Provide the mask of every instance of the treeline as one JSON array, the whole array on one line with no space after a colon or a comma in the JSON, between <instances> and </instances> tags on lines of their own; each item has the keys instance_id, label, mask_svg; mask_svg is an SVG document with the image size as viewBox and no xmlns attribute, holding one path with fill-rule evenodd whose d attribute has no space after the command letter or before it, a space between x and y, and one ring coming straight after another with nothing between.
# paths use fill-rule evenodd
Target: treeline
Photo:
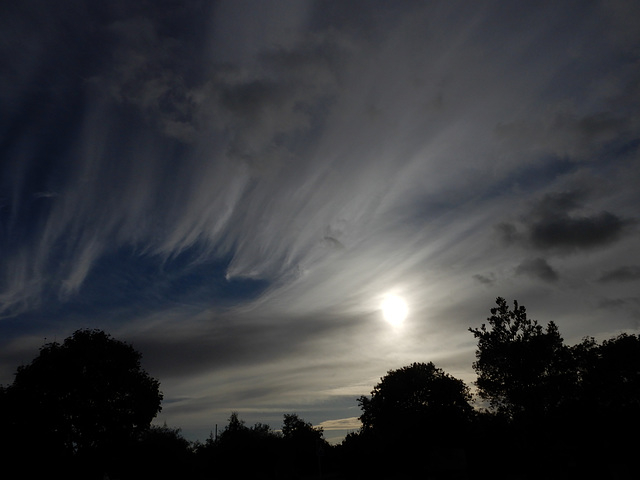
<instances>
[{"instance_id":1,"label":"treeline","mask_svg":"<svg viewBox=\"0 0 640 480\"><path fill-rule=\"evenodd\" d=\"M463 382L430 363L415 363L387 373L368 395L356 400L361 409L362 429L348 435L340 445L328 445L321 431L294 414L285 414L280 432L261 422L249 427L233 412L219 435L202 442L187 442L176 428L150 426L151 419L159 412L162 398L158 382L140 368L140 355L131 347L99 331L80 330L62 344L46 344L31 364L19 367L13 384L0 390L1 451L6 469L13 464L25 479L46 476L74 478L159 479L269 478L274 479L337 478L359 479L396 478L494 479L519 478L637 478L640 422L640 336L624 334L598 344L592 337L572 346L566 345L553 321L544 326L528 318L524 307L498 298L486 323L469 330L477 340L475 393Z\"/></svg>"},{"instance_id":2,"label":"treeline","mask_svg":"<svg viewBox=\"0 0 640 480\"><path fill-rule=\"evenodd\" d=\"M384 471L382 478L392 478L397 474L419 473L425 478L543 478L548 479L587 478L639 478L638 459L640 445L640 336L624 334L600 343L588 337L573 347L565 344L554 321L543 326L527 317L526 309L515 302L511 310L503 298L498 298L487 323L469 330L479 342L473 367L477 375L475 396L473 400L468 385L430 364L417 363L388 373L367 397L360 397L362 429L346 438L342 445L351 470L360 463L373 477Z\"/></svg>"},{"instance_id":3,"label":"treeline","mask_svg":"<svg viewBox=\"0 0 640 480\"><path fill-rule=\"evenodd\" d=\"M269 425L258 423L251 427L246 426L236 413L232 413L227 426L217 438L211 437L205 442L192 444L192 453L195 467L194 478L231 478L241 476L248 478L286 479L315 478L320 474L336 473L336 468L333 452L333 447L324 440L322 430L305 421L296 414L284 414L281 431L273 431Z\"/></svg>"}]
</instances>

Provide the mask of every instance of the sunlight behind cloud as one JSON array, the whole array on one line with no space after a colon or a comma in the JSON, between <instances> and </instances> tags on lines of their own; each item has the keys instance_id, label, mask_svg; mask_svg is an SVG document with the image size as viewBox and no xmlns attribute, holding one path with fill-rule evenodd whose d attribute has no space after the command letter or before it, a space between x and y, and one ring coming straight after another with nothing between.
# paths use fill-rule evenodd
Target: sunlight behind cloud
<instances>
[{"instance_id":1,"label":"sunlight behind cloud","mask_svg":"<svg viewBox=\"0 0 640 480\"><path fill-rule=\"evenodd\" d=\"M381 304L381 309L385 320L394 327L399 327L402 325L408 314L408 307L405 301L397 295L389 294L384 297Z\"/></svg>"}]
</instances>

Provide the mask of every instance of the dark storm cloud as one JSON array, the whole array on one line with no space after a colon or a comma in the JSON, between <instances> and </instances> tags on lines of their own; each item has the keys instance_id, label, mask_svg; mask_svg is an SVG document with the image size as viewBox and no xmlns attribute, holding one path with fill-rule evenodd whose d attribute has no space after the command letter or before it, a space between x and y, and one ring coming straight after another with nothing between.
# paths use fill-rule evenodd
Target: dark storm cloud
<instances>
[{"instance_id":1,"label":"dark storm cloud","mask_svg":"<svg viewBox=\"0 0 640 480\"><path fill-rule=\"evenodd\" d=\"M520 244L534 249L552 251L564 253L609 246L624 237L636 223L636 219L620 217L608 211L592 212L586 208L588 201L585 192L572 191L547 194L535 204L529 212L523 215L520 225L506 222L496 226L498 233L507 244Z\"/></svg>"},{"instance_id":2,"label":"dark storm cloud","mask_svg":"<svg viewBox=\"0 0 640 480\"><path fill-rule=\"evenodd\" d=\"M519 264L516 270L516 275L526 275L531 277L540 279L546 282L554 282L558 280L559 276L557 272L551 267L545 259L541 258L534 258L525 260Z\"/></svg>"},{"instance_id":3,"label":"dark storm cloud","mask_svg":"<svg viewBox=\"0 0 640 480\"><path fill-rule=\"evenodd\" d=\"M559 214L544 218L530 226L530 238L535 248L546 249L574 250L581 249L588 249L607 245L619 240L624 231L632 222L621 218L609 212L602 212L587 216L573 216Z\"/></svg>"},{"instance_id":4,"label":"dark storm cloud","mask_svg":"<svg viewBox=\"0 0 640 480\"><path fill-rule=\"evenodd\" d=\"M603 272L601 276L598 279L599 282L604 283L629 282L636 281L640 280L640 266L624 266Z\"/></svg>"}]
</instances>

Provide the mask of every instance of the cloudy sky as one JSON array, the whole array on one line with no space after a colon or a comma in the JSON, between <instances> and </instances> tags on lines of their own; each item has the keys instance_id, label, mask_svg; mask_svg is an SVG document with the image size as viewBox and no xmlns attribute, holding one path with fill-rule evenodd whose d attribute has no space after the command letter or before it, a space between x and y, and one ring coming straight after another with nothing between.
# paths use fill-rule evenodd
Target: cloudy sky
<instances>
[{"instance_id":1,"label":"cloudy sky","mask_svg":"<svg viewBox=\"0 0 640 480\"><path fill-rule=\"evenodd\" d=\"M635 1L254 1L117 1L103 2L26 0L2 7L0 22L0 383L9 384L17 366L31 361L44 341L62 340L78 328L101 328L143 352L143 368L160 380L165 399L158 421L181 429L189 439L203 439L234 410L250 424L260 421L279 429L283 413L298 412L305 420L324 425L327 439L343 433L360 413L357 402L388 370L425 360L472 384L475 341L467 329L484 323L497 296L520 301L541 324L554 320L569 345L588 335L600 339L640 329L640 254L638 206L640 202L640 9ZM410 313L399 328L385 322L379 304L388 293L405 299Z\"/></svg>"}]
</instances>

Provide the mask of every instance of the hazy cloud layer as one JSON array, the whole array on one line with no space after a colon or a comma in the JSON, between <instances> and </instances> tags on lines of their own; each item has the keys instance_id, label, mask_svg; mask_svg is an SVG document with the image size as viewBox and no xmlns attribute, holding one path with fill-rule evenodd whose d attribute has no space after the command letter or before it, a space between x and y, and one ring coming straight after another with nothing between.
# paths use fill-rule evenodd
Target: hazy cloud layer
<instances>
[{"instance_id":1,"label":"hazy cloud layer","mask_svg":"<svg viewBox=\"0 0 640 480\"><path fill-rule=\"evenodd\" d=\"M368 393L385 371L416 361L430 361L471 383L474 343L466 328L481 324L497 295L518 299L540 321L556 320L566 339L637 329L638 193L640 178L640 34L634 22L636 2L387 2L367 1L109 2L103 5L29 0L9 5L0 16L0 310L2 384L9 382L17 364L31 360L43 338L61 340L78 327L98 327L132 343L143 352L145 364L162 382L166 400L162 420L204 438L214 422L223 423L231 410L239 410L250 421L274 421L293 409L315 424L357 418L356 397ZM380 318L379 301L389 291L406 298L411 312L402 330L393 330Z\"/></svg>"},{"instance_id":2,"label":"hazy cloud layer","mask_svg":"<svg viewBox=\"0 0 640 480\"><path fill-rule=\"evenodd\" d=\"M524 260L516 269L516 274L521 275L527 275L531 277L540 279L547 282L554 282L558 280L559 276L557 272L551 267L545 259L539 257L537 258Z\"/></svg>"},{"instance_id":3,"label":"hazy cloud layer","mask_svg":"<svg viewBox=\"0 0 640 480\"><path fill-rule=\"evenodd\" d=\"M624 266L604 272L599 278L598 281L603 283L622 282L630 282L640 280L640 266L637 266Z\"/></svg>"}]
</instances>

